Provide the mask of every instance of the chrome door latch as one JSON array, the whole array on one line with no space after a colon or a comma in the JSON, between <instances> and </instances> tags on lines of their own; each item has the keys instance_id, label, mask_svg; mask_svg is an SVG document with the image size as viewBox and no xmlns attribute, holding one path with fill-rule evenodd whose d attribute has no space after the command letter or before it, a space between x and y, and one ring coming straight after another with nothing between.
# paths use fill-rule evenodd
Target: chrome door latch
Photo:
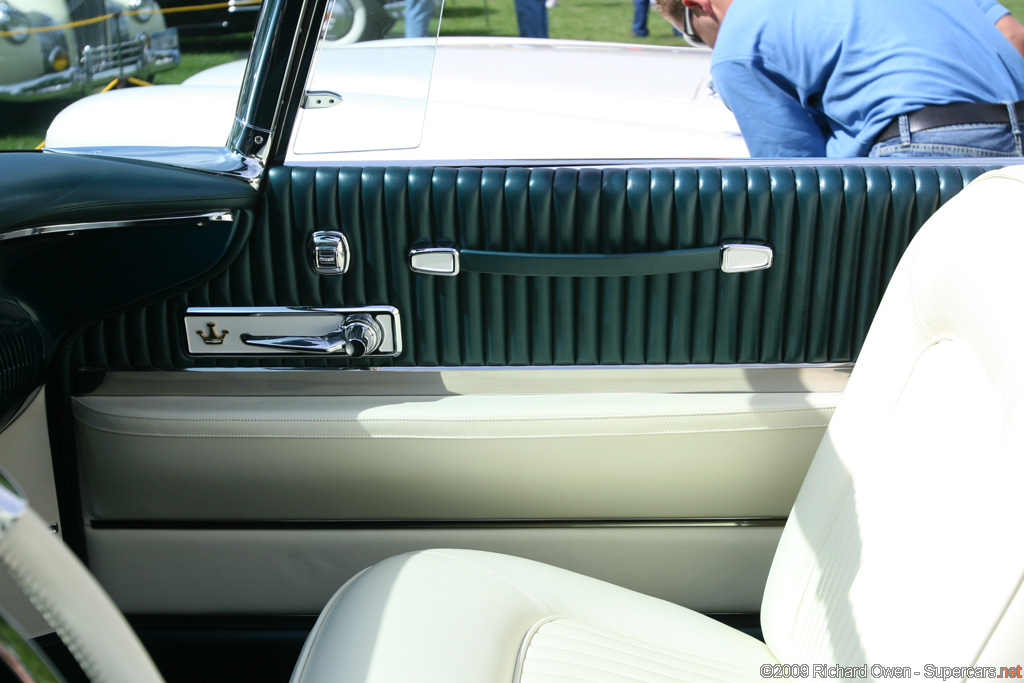
<instances>
[{"instance_id":1,"label":"chrome door latch","mask_svg":"<svg viewBox=\"0 0 1024 683\"><path fill-rule=\"evenodd\" d=\"M347 241L343 234L337 231L318 231L313 233L310 239L310 260L311 266L316 273L323 275L329 275L344 274L348 269L350 262L350 253Z\"/></svg>"},{"instance_id":2,"label":"chrome door latch","mask_svg":"<svg viewBox=\"0 0 1024 683\"><path fill-rule=\"evenodd\" d=\"M298 354L347 356L352 358L367 357L395 357L402 351L400 317L396 308L388 306L367 306L356 308L258 307L228 308L188 308L184 321L189 353L195 355L263 355Z\"/></svg>"}]
</instances>

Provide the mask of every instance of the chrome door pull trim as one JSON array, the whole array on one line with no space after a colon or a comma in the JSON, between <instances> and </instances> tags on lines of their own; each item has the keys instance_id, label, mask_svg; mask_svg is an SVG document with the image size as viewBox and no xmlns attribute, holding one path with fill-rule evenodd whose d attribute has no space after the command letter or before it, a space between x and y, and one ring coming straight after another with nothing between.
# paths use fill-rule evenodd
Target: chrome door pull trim
<instances>
[{"instance_id":1,"label":"chrome door pull trim","mask_svg":"<svg viewBox=\"0 0 1024 683\"><path fill-rule=\"evenodd\" d=\"M728 273L741 273L767 269L771 267L773 260L773 249L769 246L742 244L722 244L721 271Z\"/></svg>"},{"instance_id":2,"label":"chrome door pull trim","mask_svg":"<svg viewBox=\"0 0 1024 683\"><path fill-rule=\"evenodd\" d=\"M446 276L456 276L460 271L460 265L459 250L454 248L431 247L427 248L413 249L409 251L409 264L412 271L423 274Z\"/></svg>"},{"instance_id":3,"label":"chrome door pull trim","mask_svg":"<svg viewBox=\"0 0 1024 683\"><path fill-rule=\"evenodd\" d=\"M556 253L499 252L447 247L428 247L416 248L409 251L409 265L413 272L432 275L453 276L462 271L498 275L547 277L613 277L658 275L706 271L718 269L726 273L742 273L770 268L773 260L773 252L771 246L727 243L722 245L643 253Z\"/></svg>"}]
</instances>

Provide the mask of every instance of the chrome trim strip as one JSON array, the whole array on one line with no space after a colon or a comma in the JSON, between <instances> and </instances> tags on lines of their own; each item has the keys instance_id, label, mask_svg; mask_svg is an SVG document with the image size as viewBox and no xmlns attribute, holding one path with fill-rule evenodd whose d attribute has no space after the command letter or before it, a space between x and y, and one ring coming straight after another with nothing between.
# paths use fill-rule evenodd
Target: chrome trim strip
<instances>
[{"instance_id":1,"label":"chrome trim strip","mask_svg":"<svg viewBox=\"0 0 1024 683\"><path fill-rule=\"evenodd\" d=\"M502 520L271 520L166 520L162 519L92 520L89 528L101 530L150 529L185 530L268 530L281 529L330 530L371 530L490 529L560 529L573 528L590 529L613 528L780 528L786 526L786 518L711 518L612 520Z\"/></svg>"},{"instance_id":2,"label":"chrome trim strip","mask_svg":"<svg viewBox=\"0 0 1024 683\"><path fill-rule=\"evenodd\" d=\"M648 168L689 168L707 166L718 168L737 167L778 168L818 167L825 168L848 165L849 159L826 158L776 159L761 159L745 157L731 158L692 158L682 159L660 158L581 159L577 158L525 159L489 159L455 158L414 159L380 155L376 159L377 165L412 167L452 167L456 166L549 168L564 167L577 169L588 168L616 168L629 169L641 166ZM308 166L353 166L364 167L371 164L362 152L302 154L311 158L296 159L294 154L290 154L284 165L289 167ZM925 166L921 162L927 160L930 167L946 165L953 166L963 166L963 158L898 159L890 157L869 158L863 157L856 159L857 167L873 166L906 167L911 168ZM985 159L987 166L1008 166L1019 164L1020 160L1016 157L994 157Z\"/></svg>"},{"instance_id":3,"label":"chrome trim strip","mask_svg":"<svg viewBox=\"0 0 1024 683\"><path fill-rule=\"evenodd\" d=\"M155 225L163 225L171 221L187 221L192 222L199 221L218 222L232 222L234 218L232 212L209 212L196 214L102 222L48 225L12 231L0 234L0 241L35 236L60 233L69 233L90 230L136 227L140 228Z\"/></svg>"},{"instance_id":4,"label":"chrome trim strip","mask_svg":"<svg viewBox=\"0 0 1024 683\"><path fill-rule=\"evenodd\" d=\"M102 372L78 371L79 384L89 389L78 391L79 395L142 396L164 395L315 396L350 395L375 396L429 396L502 394L569 393L838 393L844 391L853 363L811 365L637 366L562 367L410 368L339 369L247 368L199 368L171 371Z\"/></svg>"}]
</instances>

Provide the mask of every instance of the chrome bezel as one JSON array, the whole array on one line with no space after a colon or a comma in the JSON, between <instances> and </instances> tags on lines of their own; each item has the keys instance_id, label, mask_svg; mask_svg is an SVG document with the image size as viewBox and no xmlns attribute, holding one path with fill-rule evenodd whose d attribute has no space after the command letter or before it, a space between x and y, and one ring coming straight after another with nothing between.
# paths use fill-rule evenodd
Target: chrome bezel
<instances>
[{"instance_id":1,"label":"chrome bezel","mask_svg":"<svg viewBox=\"0 0 1024 683\"><path fill-rule=\"evenodd\" d=\"M154 12L154 4L153 0L129 0L129 8L140 23L145 23L150 20Z\"/></svg>"},{"instance_id":2,"label":"chrome bezel","mask_svg":"<svg viewBox=\"0 0 1024 683\"><path fill-rule=\"evenodd\" d=\"M60 73L68 70L71 66L71 59L66 49L60 45L52 49L47 56L47 66L52 73ZM57 60L62 54L67 63L64 68L60 69L57 68L56 63Z\"/></svg>"},{"instance_id":3,"label":"chrome bezel","mask_svg":"<svg viewBox=\"0 0 1024 683\"><path fill-rule=\"evenodd\" d=\"M32 27L28 17L15 8L5 3L0 3L0 34L10 42L16 45L24 44L27 40ZM15 28L12 24L17 21L20 25Z\"/></svg>"}]
</instances>

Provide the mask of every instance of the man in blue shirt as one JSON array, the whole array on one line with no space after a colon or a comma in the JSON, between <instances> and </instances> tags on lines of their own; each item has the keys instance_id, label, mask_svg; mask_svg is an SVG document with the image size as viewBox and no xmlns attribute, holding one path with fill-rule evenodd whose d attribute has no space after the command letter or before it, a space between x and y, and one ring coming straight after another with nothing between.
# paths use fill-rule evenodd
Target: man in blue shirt
<instances>
[{"instance_id":1,"label":"man in blue shirt","mask_svg":"<svg viewBox=\"0 0 1024 683\"><path fill-rule=\"evenodd\" d=\"M1008 12L992 0L658 0L659 10L679 30L686 28L683 14L688 11L691 28L713 49L711 73L717 90L736 116L752 157L954 156L995 156L1022 155L1020 119L1024 113L1024 59L993 24Z\"/></svg>"}]
</instances>

